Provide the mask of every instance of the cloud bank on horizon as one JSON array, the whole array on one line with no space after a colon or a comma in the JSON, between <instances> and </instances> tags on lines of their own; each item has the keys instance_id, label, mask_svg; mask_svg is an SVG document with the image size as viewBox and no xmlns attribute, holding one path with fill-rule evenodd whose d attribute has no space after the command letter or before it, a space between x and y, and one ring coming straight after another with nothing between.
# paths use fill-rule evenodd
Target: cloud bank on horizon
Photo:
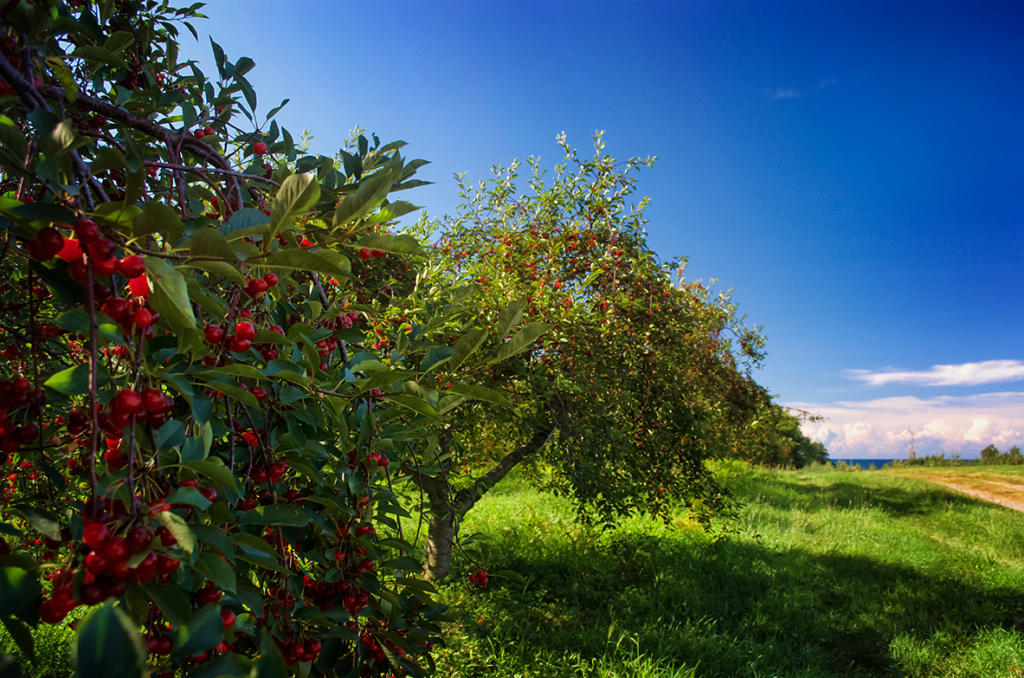
<instances>
[{"instance_id":1,"label":"cloud bank on horizon","mask_svg":"<svg viewBox=\"0 0 1024 678\"><path fill-rule=\"evenodd\" d=\"M1014 360L993 360L980 362L966 363L959 365L936 365L927 370L917 371L894 371L873 372L866 370L848 370L847 374L850 379L864 382L872 386L879 386L887 384L912 384L929 386L976 385L991 383L1015 381L1024 379L1024 361Z\"/></svg>"},{"instance_id":2,"label":"cloud bank on horizon","mask_svg":"<svg viewBox=\"0 0 1024 678\"><path fill-rule=\"evenodd\" d=\"M803 425L804 434L825 444L832 458L905 458L908 446L908 429L914 429L916 450L919 456L944 454L948 456L958 453L965 458L977 457L981 449L992 444L1004 452L1014 445L1024 447L1024 392L1003 391L982 394L960 395L942 395L930 397L900 396L829 403L792 402L785 405L825 416L824 422L809 422ZM953 365L937 365L921 371L888 371L848 370L847 378L872 386L899 385L957 387L1024 380L1024 360L994 360Z\"/></svg>"}]
</instances>

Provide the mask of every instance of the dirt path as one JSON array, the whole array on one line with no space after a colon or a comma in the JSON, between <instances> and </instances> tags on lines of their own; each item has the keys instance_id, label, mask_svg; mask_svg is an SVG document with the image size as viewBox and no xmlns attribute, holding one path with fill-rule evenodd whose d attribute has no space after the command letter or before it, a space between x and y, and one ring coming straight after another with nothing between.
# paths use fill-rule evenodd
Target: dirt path
<instances>
[{"instance_id":1,"label":"dirt path","mask_svg":"<svg viewBox=\"0 0 1024 678\"><path fill-rule=\"evenodd\" d=\"M964 473L960 474L945 472L911 471L898 474L903 476L917 478L942 485L958 492L990 502L999 504L1018 511L1024 512L1024 484L1015 484L1006 480L1015 480L1015 477L997 476L975 473Z\"/></svg>"}]
</instances>

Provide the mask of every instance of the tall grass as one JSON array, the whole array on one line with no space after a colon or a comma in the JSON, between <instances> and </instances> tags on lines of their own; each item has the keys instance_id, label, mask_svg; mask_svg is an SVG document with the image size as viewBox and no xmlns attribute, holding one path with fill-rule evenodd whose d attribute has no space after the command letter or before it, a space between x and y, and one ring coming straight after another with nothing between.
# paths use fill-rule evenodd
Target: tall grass
<instances>
[{"instance_id":1,"label":"tall grass","mask_svg":"<svg viewBox=\"0 0 1024 678\"><path fill-rule=\"evenodd\" d=\"M473 511L464 530L490 532L494 546L511 557L506 565L527 577L526 585L510 583L481 591L466 581L467 572L454 572L445 592L456 604L459 622L441 656L440 675L513 677L524 676L976 676L983 678L1024 674L1024 516L911 479L880 473L777 472L728 463L717 469L745 504L737 519L740 533L718 541L689 526L682 512L672 528L642 520L627 521L620 529L604 533L575 524L571 505L518 485L498 489Z\"/></svg>"}]
</instances>

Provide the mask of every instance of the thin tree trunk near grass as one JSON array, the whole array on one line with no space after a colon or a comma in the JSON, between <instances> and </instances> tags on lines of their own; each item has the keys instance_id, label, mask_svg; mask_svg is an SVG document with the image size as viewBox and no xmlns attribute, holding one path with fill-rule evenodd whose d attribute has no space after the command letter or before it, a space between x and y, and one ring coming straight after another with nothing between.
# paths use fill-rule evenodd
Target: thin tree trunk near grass
<instances>
[{"instance_id":1,"label":"thin tree trunk near grass","mask_svg":"<svg viewBox=\"0 0 1024 678\"><path fill-rule=\"evenodd\" d=\"M514 467L540 450L548 441L554 431L537 431L530 440L507 455L492 469L478 479L470 486L459 491L449 504L444 477L424 479L422 486L430 501L430 509L428 517L428 529L426 577L431 582L441 582L450 572L452 551L458 531L458 527L464 517L490 489L505 477Z\"/></svg>"}]
</instances>

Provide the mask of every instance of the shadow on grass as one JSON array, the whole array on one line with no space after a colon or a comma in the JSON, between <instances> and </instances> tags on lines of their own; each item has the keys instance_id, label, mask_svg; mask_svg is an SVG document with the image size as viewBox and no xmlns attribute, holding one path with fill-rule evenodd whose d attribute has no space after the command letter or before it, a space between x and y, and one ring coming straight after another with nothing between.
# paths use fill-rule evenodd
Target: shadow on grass
<instances>
[{"instance_id":1,"label":"shadow on grass","mask_svg":"<svg viewBox=\"0 0 1024 678\"><path fill-rule=\"evenodd\" d=\"M737 494L741 502L748 502L757 494L769 497L764 503L783 509L799 509L810 512L837 508L874 506L895 517L924 516L945 512L952 508L992 507L992 504L924 481L910 480L906 486L880 485L871 485L861 482L843 479L844 473L835 472L812 476L812 482L794 483L770 478L758 480L759 484L737 487Z\"/></svg>"},{"instance_id":2,"label":"shadow on grass","mask_svg":"<svg viewBox=\"0 0 1024 678\"><path fill-rule=\"evenodd\" d=\"M985 590L956 579L930 578L910 568L880 563L867 557L813 554L796 549L780 553L751 543L723 542L710 546L636 535L621 536L600 547L587 545L572 559L562 553L510 562L511 567L528 578L528 584L478 592L453 584L449 593L462 601L462 628L454 643L500 648L505 659L528 667L540 656L572 653L586 660L633 649L666 669L698 666L697 676L906 676L889 646L897 635L927 644L937 633L968 641L980 630L998 628L1024 634L1024 596L1020 590ZM903 502L898 492L887 495L889 502Z\"/></svg>"}]
</instances>

